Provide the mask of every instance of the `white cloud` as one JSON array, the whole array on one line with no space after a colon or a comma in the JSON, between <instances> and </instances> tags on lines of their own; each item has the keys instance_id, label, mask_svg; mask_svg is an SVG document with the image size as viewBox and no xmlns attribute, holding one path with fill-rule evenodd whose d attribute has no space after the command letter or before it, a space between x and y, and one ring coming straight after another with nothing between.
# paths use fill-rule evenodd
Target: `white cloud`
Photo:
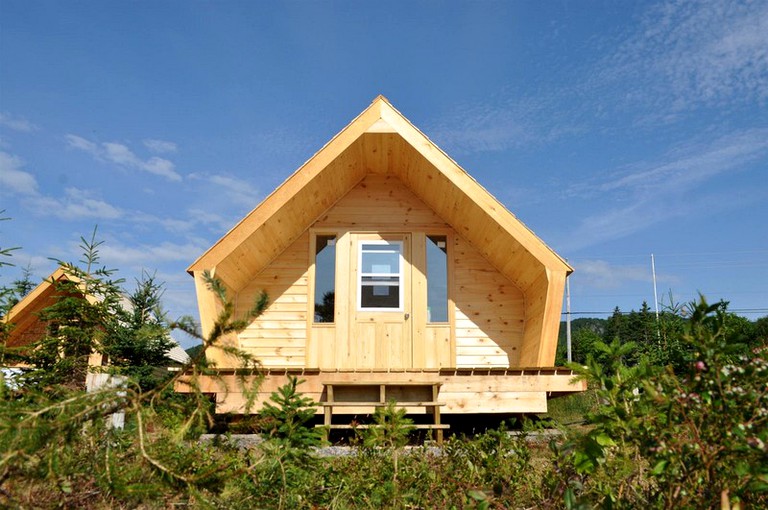
<instances>
[{"instance_id":1,"label":"white cloud","mask_svg":"<svg viewBox=\"0 0 768 510\"><path fill-rule=\"evenodd\" d=\"M217 232L225 232L232 228L240 218L235 216L227 217L221 215L213 212L201 209L190 209L188 212L189 219L196 224L214 227Z\"/></svg>"},{"instance_id":2,"label":"white cloud","mask_svg":"<svg viewBox=\"0 0 768 510\"><path fill-rule=\"evenodd\" d=\"M644 283L652 283L653 275L649 256L646 264L615 264L602 259L588 259L572 262L575 271L572 277L576 280L579 287L606 290L618 289L635 282ZM656 277L658 283L662 283L666 285L678 283L679 279L676 275L657 272Z\"/></svg>"},{"instance_id":3,"label":"white cloud","mask_svg":"<svg viewBox=\"0 0 768 510\"><path fill-rule=\"evenodd\" d=\"M90 153L93 157L98 157L100 154L99 148L97 144L86 139L76 135L68 134L65 137L69 145L74 148Z\"/></svg>"},{"instance_id":4,"label":"white cloud","mask_svg":"<svg viewBox=\"0 0 768 510\"><path fill-rule=\"evenodd\" d=\"M752 129L738 132L710 141L689 142L669 152L657 161L636 164L599 181L595 180L571 187L568 191L571 195L590 200L594 203L619 203L615 207L604 209L581 220L570 233L569 249L576 249L629 235L659 223L682 217L748 204L751 199L743 192L740 199L726 198L720 190L703 195L698 189L718 177L749 168L750 164L763 160L768 156L768 129Z\"/></svg>"},{"instance_id":5,"label":"white cloud","mask_svg":"<svg viewBox=\"0 0 768 510\"><path fill-rule=\"evenodd\" d=\"M457 106L427 127L427 134L448 151L455 154L481 152L490 152L541 145L582 130L562 114L562 109L559 105L567 91L542 92L538 97L491 98L487 101ZM559 116L554 116L552 112L558 112Z\"/></svg>"},{"instance_id":6,"label":"white cloud","mask_svg":"<svg viewBox=\"0 0 768 510\"><path fill-rule=\"evenodd\" d=\"M172 218L165 218L157 220L167 231L177 233L187 232L193 229L195 224L193 221L184 220L180 220Z\"/></svg>"},{"instance_id":7,"label":"white cloud","mask_svg":"<svg viewBox=\"0 0 768 510\"><path fill-rule=\"evenodd\" d=\"M105 158L115 163L126 166L140 167L142 163L140 159L132 153L128 147L122 144L106 142L101 144L104 150L102 154Z\"/></svg>"},{"instance_id":8,"label":"white cloud","mask_svg":"<svg viewBox=\"0 0 768 510\"><path fill-rule=\"evenodd\" d=\"M629 282L650 282L652 278L650 266L630 265L613 265L604 260L595 259L593 260L584 260L573 264L575 271L574 275L579 279L581 285L601 289L613 289L618 288Z\"/></svg>"},{"instance_id":9,"label":"white cloud","mask_svg":"<svg viewBox=\"0 0 768 510\"><path fill-rule=\"evenodd\" d=\"M30 173L26 172L21 169L24 165L23 161L18 157L2 151L0 151L0 188L24 195L33 195L37 194L38 185L34 176Z\"/></svg>"},{"instance_id":10,"label":"white cloud","mask_svg":"<svg viewBox=\"0 0 768 510\"><path fill-rule=\"evenodd\" d=\"M174 234L182 234L188 237L190 233L201 233L201 230L212 230L217 235L230 229L238 221L239 217L224 217L213 212L200 209L190 209L185 212L183 217L179 218L169 217L162 217L142 212L135 212L129 217L132 222L153 228L160 226L167 232ZM197 240L202 244L211 243L211 240ZM200 227L206 227L202 229Z\"/></svg>"},{"instance_id":11,"label":"white cloud","mask_svg":"<svg viewBox=\"0 0 768 510\"><path fill-rule=\"evenodd\" d=\"M122 217L122 212L117 208L100 199L93 196L90 192L73 187L66 188L62 197L58 198L41 194L38 189L38 184L34 175L21 169L25 165L19 157L0 151L0 189L21 195L26 204L32 208L36 214L47 216L53 216L68 220L87 218L112 219Z\"/></svg>"},{"instance_id":12,"label":"white cloud","mask_svg":"<svg viewBox=\"0 0 768 510\"><path fill-rule=\"evenodd\" d=\"M157 157L152 157L140 166L148 172L157 175L165 177L172 181L181 181L182 179L180 175L175 170L175 165L169 160Z\"/></svg>"},{"instance_id":13,"label":"white cloud","mask_svg":"<svg viewBox=\"0 0 768 510\"><path fill-rule=\"evenodd\" d=\"M128 246L115 243L105 243L100 249L100 254L104 260L108 260L110 264L119 266L142 267L156 267L160 264L168 262L192 262L207 249L207 246L190 242L182 244L166 242L156 245L137 245Z\"/></svg>"},{"instance_id":14,"label":"white cloud","mask_svg":"<svg viewBox=\"0 0 768 510\"><path fill-rule=\"evenodd\" d=\"M158 225L162 226L167 231L175 234L186 233L190 231L195 227L196 223L194 220L188 220L165 217L160 217L142 212L135 212L131 217L132 221L139 224L148 225L153 228Z\"/></svg>"},{"instance_id":15,"label":"white cloud","mask_svg":"<svg viewBox=\"0 0 768 510\"><path fill-rule=\"evenodd\" d=\"M252 186L250 182L228 175L218 174L209 174L195 173L188 176L193 179L206 181L219 187L226 195L228 202L253 208L260 202L261 198L257 189Z\"/></svg>"},{"instance_id":16,"label":"white cloud","mask_svg":"<svg viewBox=\"0 0 768 510\"><path fill-rule=\"evenodd\" d=\"M25 132L37 131L38 127L23 117L19 117L4 113L0 113L0 125L4 126L16 131Z\"/></svg>"},{"instance_id":17,"label":"white cloud","mask_svg":"<svg viewBox=\"0 0 768 510\"><path fill-rule=\"evenodd\" d=\"M31 202L36 212L40 214L55 216L67 220L73 220L86 218L107 219L115 219L124 216L121 210L94 196L88 191L72 187L65 189L65 195L60 198L38 195L32 198Z\"/></svg>"},{"instance_id":18,"label":"white cloud","mask_svg":"<svg viewBox=\"0 0 768 510\"><path fill-rule=\"evenodd\" d=\"M65 136L70 146L88 153L98 160L111 162L126 168L133 168L164 177L172 181L181 181L183 177L175 171L175 166L172 161L154 156L142 161L127 145L115 142L106 142L99 144L73 134L69 134Z\"/></svg>"},{"instance_id":19,"label":"white cloud","mask_svg":"<svg viewBox=\"0 0 768 510\"><path fill-rule=\"evenodd\" d=\"M768 99L768 2L737 3L730 0L716 0L707 2L662 2L647 9L640 22L631 24L632 29L611 39L596 37L591 41L599 55L610 51L608 56L579 67L568 68L566 85L540 85L532 96L516 90L513 97L504 92L476 102L456 105L443 116L426 125L426 133L451 154L501 151L541 146L574 134L624 128L627 124L655 129L658 125L683 122L689 118L687 114L701 107L724 107L727 112L736 106L754 103L764 105ZM611 126L612 122L619 119L623 126Z\"/></svg>"},{"instance_id":20,"label":"white cloud","mask_svg":"<svg viewBox=\"0 0 768 510\"><path fill-rule=\"evenodd\" d=\"M638 30L628 35L617 47L617 51L603 63L605 67L597 75L599 80L620 81L628 85L624 90L624 97L632 101L640 100L672 112L689 110L704 105L716 105L731 103L765 102L768 98L768 5L764 2L733 2L729 0L716 0L707 2L663 2L652 7L645 15Z\"/></svg>"},{"instance_id":21,"label":"white cloud","mask_svg":"<svg viewBox=\"0 0 768 510\"><path fill-rule=\"evenodd\" d=\"M660 162L634 165L627 173L610 178L598 186L601 191L608 192L619 190L631 190L636 192L647 191L669 194L686 191L711 178L765 157L768 153L768 129L752 129L733 133L705 143L698 142L685 144L664 156Z\"/></svg>"},{"instance_id":22,"label":"white cloud","mask_svg":"<svg viewBox=\"0 0 768 510\"><path fill-rule=\"evenodd\" d=\"M177 146L175 143L167 141L155 139L144 139L143 144L152 152L162 154L169 153L173 153L177 152Z\"/></svg>"}]
</instances>

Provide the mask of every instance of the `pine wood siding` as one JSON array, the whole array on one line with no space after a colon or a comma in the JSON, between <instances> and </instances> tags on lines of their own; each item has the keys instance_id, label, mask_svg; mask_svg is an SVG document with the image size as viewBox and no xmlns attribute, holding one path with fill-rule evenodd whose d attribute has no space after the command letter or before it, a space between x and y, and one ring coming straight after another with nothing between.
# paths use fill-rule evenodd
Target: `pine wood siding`
<instances>
[{"instance_id":1,"label":"pine wood siding","mask_svg":"<svg viewBox=\"0 0 768 510\"><path fill-rule=\"evenodd\" d=\"M559 369L559 371L549 370L544 372L512 370L506 373L460 372L455 373L449 370L417 372L355 371L322 371L315 373L294 373L306 382L299 388L304 395L318 402L325 401L324 384L332 381L336 383L368 381L372 384L385 383L396 386L400 382L405 385L421 383L441 383L438 400L446 404L441 410L448 414L460 414L510 412L546 412L547 393L564 393L586 390L586 382L573 383L572 371ZM218 392L217 412L242 412L245 399L234 376L224 374L219 378L204 379L201 392ZM271 393L287 382L286 375L276 371L268 374L260 387L253 411L258 411ZM369 414L372 409L348 407L338 409L338 414ZM425 413L425 408L408 408L409 413Z\"/></svg>"},{"instance_id":2,"label":"pine wood siding","mask_svg":"<svg viewBox=\"0 0 768 510\"><path fill-rule=\"evenodd\" d=\"M456 308L455 313L457 367L483 367L487 366L502 367L518 366L520 350L522 345L525 322L524 298L522 292L501 274L474 248L461 238L457 236L454 241L453 257L455 286L454 299Z\"/></svg>"},{"instance_id":3,"label":"pine wood siding","mask_svg":"<svg viewBox=\"0 0 768 510\"><path fill-rule=\"evenodd\" d=\"M423 264L425 232L442 233L449 231L448 225L432 211L396 177L382 173L370 173L312 225L315 232L336 232L340 234L337 244L337 279L336 322L335 327L312 325L309 351L320 353L316 365L312 359L309 365L324 368L382 368L407 365L428 368L453 365L450 344L450 329L441 333L433 331L425 336L426 308L426 289L424 285ZM354 328L349 326L350 319L355 312L354 297L356 283L353 276L357 257L350 232L394 232L411 234L412 249L409 258L414 270L410 271L412 290L412 351L390 350L387 340L399 326L394 324L356 324ZM385 155L373 162L372 167L389 164ZM370 141L375 139L367 135L362 140ZM329 342L322 347L316 345L321 342Z\"/></svg>"},{"instance_id":4,"label":"pine wood siding","mask_svg":"<svg viewBox=\"0 0 768 510\"><path fill-rule=\"evenodd\" d=\"M550 367L554 362L565 277L573 269L455 162L380 96L187 269L194 276L203 331L208 333L221 307L205 284L202 274L207 270L223 282L241 314L263 288L270 296L269 308L243 332L223 339L222 344L238 346L258 358L268 373L256 403L264 402L290 370L309 381L302 391L317 401L323 400L323 383L345 377L357 384L372 377L384 384L439 383L444 413L545 412L547 392L583 391L586 385L570 383L570 375L519 370L514 367ZM314 323L315 238L335 235L335 311L332 323ZM447 322L428 323L427 236L445 236L447 244ZM385 268L398 267L391 258L374 265L375 244L397 247L407 264L398 274ZM229 392L211 388L218 396L217 410L242 412L242 395L229 383ZM361 279L365 277L366 300L387 287L403 290L396 300L381 299L364 308L357 300ZM235 360L212 348L208 358L221 368L235 368Z\"/></svg>"},{"instance_id":5,"label":"pine wood siding","mask_svg":"<svg viewBox=\"0 0 768 510\"><path fill-rule=\"evenodd\" d=\"M363 323L346 335L339 324L347 321L352 306L337 298L337 304L343 311L336 324L313 324L311 310L313 293L309 283L311 258L310 234L306 232L284 252L269 264L237 297L238 310L242 313L262 288L269 294L270 304L266 312L239 335L239 345L268 367L357 368L387 368L393 359L417 368L466 367L506 367L519 365L525 319L525 300L520 290L500 273L473 247L459 236L452 236L451 259L452 297L455 302L452 325L455 329L455 349L451 340L451 325L426 325L426 294L421 245L425 242L424 232L445 231L448 226L395 177L371 173L322 216L312 227L313 231L334 232L349 230L374 231L419 229L412 238L415 248L411 260L416 266L413 281L413 352L388 352L386 327ZM340 262L338 281L345 279L355 255L347 252L350 241L340 238L338 242ZM353 289L354 281L347 282L347 291Z\"/></svg>"},{"instance_id":6,"label":"pine wood siding","mask_svg":"<svg viewBox=\"0 0 768 510\"><path fill-rule=\"evenodd\" d=\"M396 177L391 175L369 174L328 211L323 214L313 226L316 229L338 229L379 232L387 230L405 232L436 228L445 228L449 226L431 210Z\"/></svg>"},{"instance_id":7,"label":"pine wood siding","mask_svg":"<svg viewBox=\"0 0 768 510\"><path fill-rule=\"evenodd\" d=\"M256 358L266 367L304 367L306 362L307 321L308 305L308 268L309 234L305 233L273 261L247 286L237 296L236 309L238 314L242 314L249 308L262 289L266 291L269 297L269 306L262 315L254 320L251 325L238 335L239 347Z\"/></svg>"}]
</instances>

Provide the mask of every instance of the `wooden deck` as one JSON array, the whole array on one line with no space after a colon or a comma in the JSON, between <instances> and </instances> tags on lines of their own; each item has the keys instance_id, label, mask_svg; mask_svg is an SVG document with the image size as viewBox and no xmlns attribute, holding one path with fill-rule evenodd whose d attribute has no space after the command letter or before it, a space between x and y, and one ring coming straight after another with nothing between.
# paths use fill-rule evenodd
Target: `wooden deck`
<instances>
[{"instance_id":1,"label":"wooden deck","mask_svg":"<svg viewBox=\"0 0 768 510\"><path fill-rule=\"evenodd\" d=\"M333 424L333 417L334 409L345 408L377 408L393 405L403 408L422 408L432 416L432 423L415 425L414 428L427 429L435 432L437 445L443 444L443 430L450 427L441 423L440 409L446 403L438 401L441 383L427 381L386 383L369 381L364 379L353 381L331 381L324 383L326 400L320 404L324 410L324 423L318 427L324 427L328 430L335 429L351 429L356 427L351 424ZM372 425L363 425L356 428L370 427ZM370 415L370 410L365 413Z\"/></svg>"},{"instance_id":2,"label":"wooden deck","mask_svg":"<svg viewBox=\"0 0 768 510\"><path fill-rule=\"evenodd\" d=\"M414 405L403 405L409 414L432 414L431 406L421 404L438 402L443 414L514 413L546 413L548 397L584 391L586 387L585 381L573 382L574 376L570 369L556 368L497 368L414 370L330 370L308 369L272 369L261 371L264 379L252 411L257 412L273 392L286 383L290 374L304 381L299 390L319 404L318 413L324 412L322 404L329 401L328 387L358 387L387 385L391 395L401 391L400 400L407 403L410 399ZM245 399L240 389L235 370L222 370L213 375L207 376L199 383L203 392L216 394L216 413L244 413ZM381 403L380 397L360 395L356 397L344 397L345 404L333 406L333 415L371 414L374 407L370 403ZM407 387L439 385L438 398L402 396ZM179 383L176 390L185 392L185 383ZM368 405L353 405L355 400ZM330 401L336 400L335 392Z\"/></svg>"}]
</instances>

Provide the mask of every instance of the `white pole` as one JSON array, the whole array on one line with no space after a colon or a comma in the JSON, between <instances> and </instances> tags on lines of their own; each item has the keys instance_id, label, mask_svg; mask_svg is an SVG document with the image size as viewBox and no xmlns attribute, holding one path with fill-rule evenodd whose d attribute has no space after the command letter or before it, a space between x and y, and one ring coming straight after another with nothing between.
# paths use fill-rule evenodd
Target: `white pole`
<instances>
[{"instance_id":1,"label":"white pole","mask_svg":"<svg viewBox=\"0 0 768 510\"><path fill-rule=\"evenodd\" d=\"M570 277L568 274L566 277L566 323L567 345L567 360L569 363L572 362L572 354L571 331L571 319L570 296Z\"/></svg>"},{"instance_id":2,"label":"white pole","mask_svg":"<svg viewBox=\"0 0 768 510\"><path fill-rule=\"evenodd\" d=\"M659 309L657 291L656 275L655 266L655 260L654 255L655 254L651 253L651 264L653 284L654 296L655 312L657 328L657 337L661 336L660 335L659 328Z\"/></svg>"}]
</instances>

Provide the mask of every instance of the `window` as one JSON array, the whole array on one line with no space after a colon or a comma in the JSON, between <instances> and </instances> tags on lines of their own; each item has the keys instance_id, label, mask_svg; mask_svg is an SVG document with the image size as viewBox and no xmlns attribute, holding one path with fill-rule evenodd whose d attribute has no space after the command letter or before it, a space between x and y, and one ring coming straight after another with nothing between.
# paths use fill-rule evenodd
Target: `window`
<instances>
[{"instance_id":1,"label":"window","mask_svg":"<svg viewBox=\"0 0 768 510\"><path fill-rule=\"evenodd\" d=\"M336 236L332 235L317 235L315 241L315 270L314 323L334 323L335 307L336 241Z\"/></svg>"},{"instance_id":2,"label":"window","mask_svg":"<svg viewBox=\"0 0 768 510\"><path fill-rule=\"evenodd\" d=\"M360 310L383 311L393 311L402 310L403 296L402 276L403 272L403 262L402 257L403 241L372 240L360 242L359 265L359 279L358 306Z\"/></svg>"},{"instance_id":3,"label":"window","mask_svg":"<svg viewBox=\"0 0 768 510\"><path fill-rule=\"evenodd\" d=\"M444 236L427 236L426 244L427 290L427 322L431 323L448 322L448 294L447 261L447 238Z\"/></svg>"}]
</instances>

